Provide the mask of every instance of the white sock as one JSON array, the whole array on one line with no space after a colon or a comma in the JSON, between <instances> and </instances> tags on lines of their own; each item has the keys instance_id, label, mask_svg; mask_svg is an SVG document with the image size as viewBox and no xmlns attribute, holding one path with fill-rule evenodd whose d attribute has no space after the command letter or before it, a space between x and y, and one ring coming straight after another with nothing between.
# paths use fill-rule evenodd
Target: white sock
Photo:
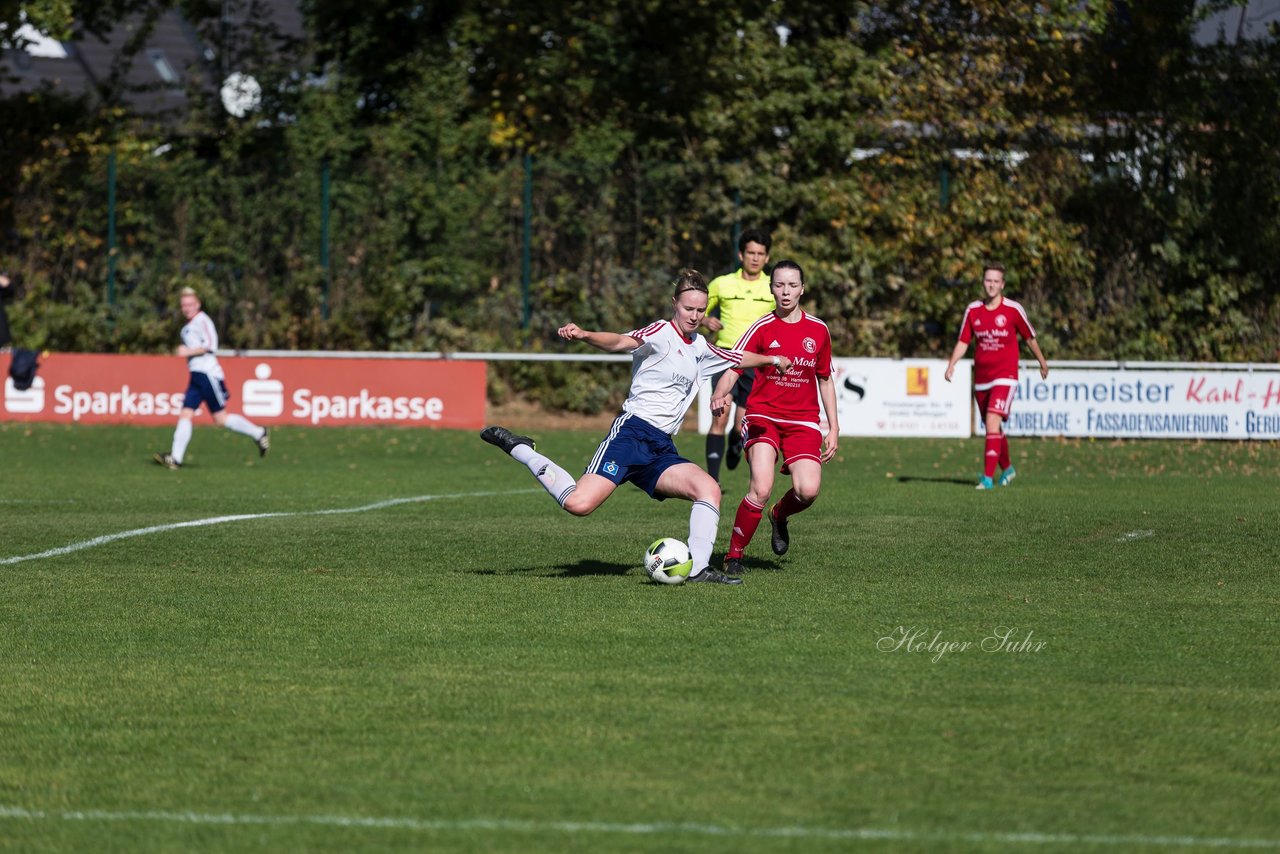
<instances>
[{"instance_id":1,"label":"white sock","mask_svg":"<svg viewBox=\"0 0 1280 854\"><path fill-rule=\"evenodd\" d=\"M719 509L705 500L694 501L690 514L690 529L688 541L694 570L690 575L699 575L709 564L719 522Z\"/></svg>"},{"instance_id":2,"label":"white sock","mask_svg":"<svg viewBox=\"0 0 1280 854\"><path fill-rule=\"evenodd\" d=\"M241 415L237 414L229 414L226 419L225 426L232 431L248 436L256 441L266 433L265 429L252 423Z\"/></svg>"},{"instance_id":3,"label":"white sock","mask_svg":"<svg viewBox=\"0 0 1280 854\"><path fill-rule=\"evenodd\" d=\"M181 464L184 458L186 449L192 437L193 427L191 419L180 418L175 429L171 449L171 455L175 462Z\"/></svg>"},{"instance_id":4,"label":"white sock","mask_svg":"<svg viewBox=\"0 0 1280 854\"><path fill-rule=\"evenodd\" d=\"M576 480L552 460L538 453L531 446L522 444L512 449L511 456L526 466L547 492L563 507L566 499L576 488Z\"/></svg>"}]
</instances>

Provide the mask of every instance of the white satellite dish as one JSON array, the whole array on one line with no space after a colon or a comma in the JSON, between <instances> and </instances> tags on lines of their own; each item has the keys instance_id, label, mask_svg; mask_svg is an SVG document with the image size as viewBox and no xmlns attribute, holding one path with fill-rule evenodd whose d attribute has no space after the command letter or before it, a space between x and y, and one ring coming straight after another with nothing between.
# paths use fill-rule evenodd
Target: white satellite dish
<instances>
[{"instance_id":1,"label":"white satellite dish","mask_svg":"<svg viewBox=\"0 0 1280 854\"><path fill-rule=\"evenodd\" d=\"M248 74L239 72L232 72L226 79L222 85L220 92L222 103L227 112L236 117L241 118L258 107L261 100L261 87L254 77Z\"/></svg>"}]
</instances>

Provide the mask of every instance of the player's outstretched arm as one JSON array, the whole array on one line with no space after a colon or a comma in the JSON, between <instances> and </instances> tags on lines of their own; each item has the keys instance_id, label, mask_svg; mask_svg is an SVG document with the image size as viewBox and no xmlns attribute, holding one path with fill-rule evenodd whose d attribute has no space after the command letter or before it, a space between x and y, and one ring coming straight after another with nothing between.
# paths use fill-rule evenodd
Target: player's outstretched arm
<instances>
[{"instance_id":1,"label":"player's outstretched arm","mask_svg":"<svg viewBox=\"0 0 1280 854\"><path fill-rule=\"evenodd\" d=\"M744 369L751 368L760 368L772 366L785 373L792 366L792 362L787 356L772 356L751 352L744 352L741 360L737 367Z\"/></svg>"},{"instance_id":2,"label":"player's outstretched arm","mask_svg":"<svg viewBox=\"0 0 1280 854\"><path fill-rule=\"evenodd\" d=\"M616 353L629 352L638 348L642 343L631 336L610 332L583 330L576 324L571 322L560 328L557 334L562 338L581 341L606 352Z\"/></svg>"},{"instance_id":3,"label":"player's outstretched arm","mask_svg":"<svg viewBox=\"0 0 1280 854\"><path fill-rule=\"evenodd\" d=\"M955 346L951 355L943 378L948 382L952 381L955 365L964 355L968 348L968 344L960 340Z\"/></svg>"}]
</instances>

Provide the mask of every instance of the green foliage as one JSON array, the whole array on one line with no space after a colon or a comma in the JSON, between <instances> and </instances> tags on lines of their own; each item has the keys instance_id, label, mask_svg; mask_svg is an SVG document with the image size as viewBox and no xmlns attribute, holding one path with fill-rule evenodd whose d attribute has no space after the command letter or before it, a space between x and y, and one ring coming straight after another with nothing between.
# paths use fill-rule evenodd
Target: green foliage
<instances>
[{"instance_id":1,"label":"green foliage","mask_svg":"<svg viewBox=\"0 0 1280 854\"><path fill-rule=\"evenodd\" d=\"M1280 94L1278 41L1193 47L1194 3L1119 8L1074 2L856 3L843 11L815 2L587 3L362 4L309 0L311 77L287 56L262 52L263 38L242 39L267 103L244 122L201 107L178 132L133 122L111 103L87 112L48 96L0 101L14 133L4 140L3 261L22 283L10 315L25 338L68 349L123 351L167 348L176 288L200 288L230 346L393 350L559 348L553 330L568 320L620 331L667 312L666 284L681 265L722 273L732 261L735 228L761 225L775 233L773 260L798 259L809 273L808 307L829 322L842 355L945 355L964 304L977 297L981 263L994 258L1009 266L1009 295L1028 304L1048 357L1269 360L1279 352ZM503 372L496 393L528 393L568 408L590 409L612 390L571 399L556 371L539 366ZM114 303L108 303L106 173L113 152L118 175ZM522 283L524 161L532 162L530 283ZM216 39L216 4L182 3L192 25ZM140 6L122 1L81 16L97 30ZM328 241L322 252L321 184L329 176ZM49 21L70 6L47 3Z\"/></svg>"}]
</instances>

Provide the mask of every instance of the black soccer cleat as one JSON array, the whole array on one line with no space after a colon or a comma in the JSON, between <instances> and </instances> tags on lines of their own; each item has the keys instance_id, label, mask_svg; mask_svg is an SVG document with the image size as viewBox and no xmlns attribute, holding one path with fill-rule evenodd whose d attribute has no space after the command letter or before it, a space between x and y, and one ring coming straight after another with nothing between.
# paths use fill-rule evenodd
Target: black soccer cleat
<instances>
[{"instance_id":1,"label":"black soccer cleat","mask_svg":"<svg viewBox=\"0 0 1280 854\"><path fill-rule=\"evenodd\" d=\"M741 460L743 453L743 442L741 433L735 429L731 429L728 440L724 463L729 470L735 470Z\"/></svg>"},{"instance_id":2,"label":"black soccer cleat","mask_svg":"<svg viewBox=\"0 0 1280 854\"><path fill-rule=\"evenodd\" d=\"M270 449L269 431L264 428L264 432L262 436L256 440L256 444L259 450L260 457L265 457Z\"/></svg>"},{"instance_id":3,"label":"black soccer cleat","mask_svg":"<svg viewBox=\"0 0 1280 854\"><path fill-rule=\"evenodd\" d=\"M740 558L732 558L726 557L723 566L723 574L735 576L742 574L744 568Z\"/></svg>"},{"instance_id":4,"label":"black soccer cleat","mask_svg":"<svg viewBox=\"0 0 1280 854\"><path fill-rule=\"evenodd\" d=\"M768 517L771 527L771 544L773 552L779 556L785 555L789 547L789 535L787 521L776 519L777 504L768 512Z\"/></svg>"},{"instance_id":5,"label":"black soccer cleat","mask_svg":"<svg viewBox=\"0 0 1280 854\"><path fill-rule=\"evenodd\" d=\"M715 583L735 585L743 583L742 579L726 575L709 567L702 570L698 575L691 575L687 578L686 583Z\"/></svg>"},{"instance_id":6,"label":"black soccer cleat","mask_svg":"<svg viewBox=\"0 0 1280 854\"><path fill-rule=\"evenodd\" d=\"M181 468L182 464L176 461L170 453L157 453L152 456L155 462L171 470L177 470Z\"/></svg>"},{"instance_id":7,"label":"black soccer cleat","mask_svg":"<svg viewBox=\"0 0 1280 854\"><path fill-rule=\"evenodd\" d=\"M535 442L531 437L516 435L506 428L499 426L491 426L486 428L480 433L480 437L485 441L499 448L510 455L514 448L520 445L527 445L532 448L536 448Z\"/></svg>"}]
</instances>

